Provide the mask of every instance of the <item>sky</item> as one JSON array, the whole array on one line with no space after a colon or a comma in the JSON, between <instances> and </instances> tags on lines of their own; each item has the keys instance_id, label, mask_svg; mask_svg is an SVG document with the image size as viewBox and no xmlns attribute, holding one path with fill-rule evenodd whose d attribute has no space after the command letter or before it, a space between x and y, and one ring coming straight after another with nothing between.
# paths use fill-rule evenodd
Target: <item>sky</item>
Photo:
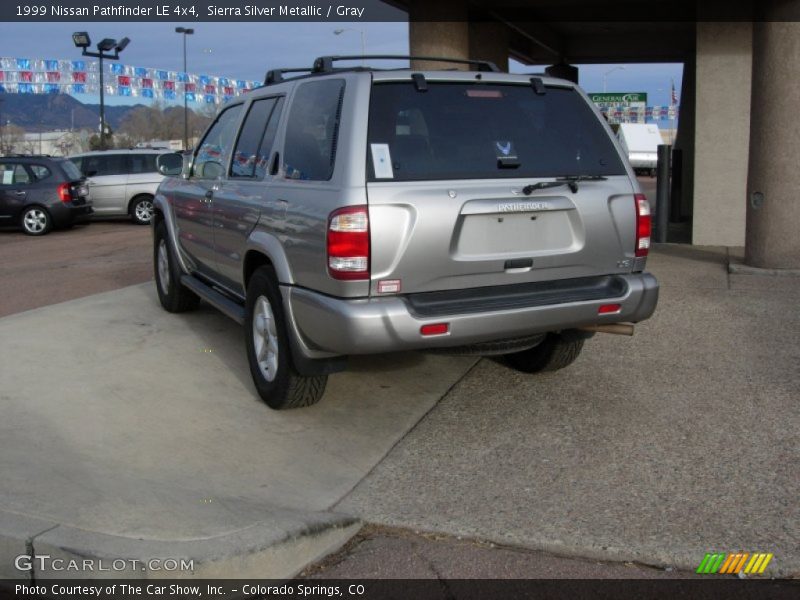
<instances>
[{"instance_id":1,"label":"sky","mask_svg":"<svg viewBox=\"0 0 800 600\"><path fill-rule=\"evenodd\" d=\"M328 54L361 54L360 30L364 32L366 52L370 54L408 54L408 24L403 22L377 23L373 22L351 23L314 22L278 23L243 23L207 22L187 23L131 22L47 23L1 23L0 56L9 57L72 59L81 57L71 40L71 32L87 30L95 42L104 37L121 38L127 36L132 40L121 56L121 62L131 65L182 71L182 36L174 32L175 26L190 25L196 30L187 40L188 70L193 73L261 81L269 68L309 66L317 56ZM647 92L649 105L668 105L672 79L679 94L682 71L681 64L624 64L620 65L580 65L580 85L588 92L602 92L605 73L608 92ZM525 66L512 61L511 72L528 72L541 71L541 67ZM128 100L107 95L106 100L110 105ZM78 97L83 102L98 102L94 97ZM348 29L340 35L333 34L339 28ZM608 72L618 66L625 68Z\"/></svg>"}]
</instances>

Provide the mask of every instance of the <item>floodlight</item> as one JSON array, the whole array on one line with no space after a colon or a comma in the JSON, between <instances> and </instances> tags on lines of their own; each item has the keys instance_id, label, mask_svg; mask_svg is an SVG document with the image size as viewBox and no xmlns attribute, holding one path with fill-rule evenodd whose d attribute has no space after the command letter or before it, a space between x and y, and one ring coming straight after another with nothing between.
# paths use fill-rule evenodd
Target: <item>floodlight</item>
<instances>
[{"instance_id":1,"label":"floodlight","mask_svg":"<svg viewBox=\"0 0 800 600\"><path fill-rule=\"evenodd\" d=\"M72 34L73 41L76 47L83 48L90 46L91 40L88 32L76 32Z\"/></svg>"},{"instance_id":2,"label":"floodlight","mask_svg":"<svg viewBox=\"0 0 800 600\"><path fill-rule=\"evenodd\" d=\"M124 50L126 46L130 43L130 39L127 37L123 37L117 44L115 49L118 53Z\"/></svg>"},{"instance_id":3,"label":"floodlight","mask_svg":"<svg viewBox=\"0 0 800 600\"><path fill-rule=\"evenodd\" d=\"M115 48L117 44L116 40L109 38L105 38L100 42L99 42L97 47L101 51L109 51Z\"/></svg>"}]
</instances>

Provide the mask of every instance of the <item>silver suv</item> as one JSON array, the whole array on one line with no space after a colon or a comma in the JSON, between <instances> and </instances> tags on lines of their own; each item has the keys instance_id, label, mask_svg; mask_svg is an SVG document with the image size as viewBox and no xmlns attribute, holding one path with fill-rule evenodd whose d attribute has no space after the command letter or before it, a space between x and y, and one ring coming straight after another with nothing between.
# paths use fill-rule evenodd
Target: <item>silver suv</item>
<instances>
[{"instance_id":1,"label":"silver suv","mask_svg":"<svg viewBox=\"0 0 800 600\"><path fill-rule=\"evenodd\" d=\"M95 217L128 216L137 224L147 225L151 221L153 210L153 199L157 188L164 177L158 170L155 159L166 151L153 149L112 150L91 152L68 157L85 175Z\"/></svg>"},{"instance_id":2,"label":"silver suv","mask_svg":"<svg viewBox=\"0 0 800 600\"><path fill-rule=\"evenodd\" d=\"M560 79L499 73L491 63L468 61L473 71L426 71L335 68L334 63L346 57L322 57L306 75L283 79L290 70L270 71L264 86L224 107L185 166L178 155L163 156L158 165L168 175L154 199L154 262L158 295L165 310L178 313L196 307L201 297L244 326L248 359L256 390L272 409L311 405L322 397L328 374L344 369L346 356L407 350L428 350L502 356L509 366L531 373L562 368L575 360L585 340L597 331L626 332L655 311L658 281L644 270L650 241L649 206L607 123L575 84Z\"/></svg>"}]
</instances>

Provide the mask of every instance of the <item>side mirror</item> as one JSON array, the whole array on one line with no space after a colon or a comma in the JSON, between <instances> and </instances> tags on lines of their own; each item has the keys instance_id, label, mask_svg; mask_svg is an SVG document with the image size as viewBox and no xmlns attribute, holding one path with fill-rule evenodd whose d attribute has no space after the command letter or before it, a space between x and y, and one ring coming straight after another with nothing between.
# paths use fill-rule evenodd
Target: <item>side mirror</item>
<instances>
[{"instance_id":1,"label":"side mirror","mask_svg":"<svg viewBox=\"0 0 800 600\"><path fill-rule=\"evenodd\" d=\"M176 176L181 174L183 169L183 156L178 153L170 153L159 155L156 160L156 164L159 172L166 176Z\"/></svg>"}]
</instances>

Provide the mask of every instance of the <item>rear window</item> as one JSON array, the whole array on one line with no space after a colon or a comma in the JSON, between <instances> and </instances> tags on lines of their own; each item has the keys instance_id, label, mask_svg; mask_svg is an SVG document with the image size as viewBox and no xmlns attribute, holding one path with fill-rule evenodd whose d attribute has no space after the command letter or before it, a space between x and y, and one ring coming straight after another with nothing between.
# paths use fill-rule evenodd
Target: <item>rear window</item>
<instances>
[{"instance_id":1,"label":"rear window","mask_svg":"<svg viewBox=\"0 0 800 600\"><path fill-rule=\"evenodd\" d=\"M371 180L393 180L397 181L488 178L549 177L571 175L624 175L625 169L605 129L579 93L569 88L546 88L546 93L538 96L529 85L504 85L429 83L427 91L421 92L410 82L374 84L372 92L369 125L368 170Z\"/></svg>"},{"instance_id":2,"label":"rear window","mask_svg":"<svg viewBox=\"0 0 800 600\"><path fill-rule=\"evenodd\" d=\"M66 160L59 163L66 175L69 180L80 180L83 176L79 168L70 160Z\"/></svg>"}]
</instances>

